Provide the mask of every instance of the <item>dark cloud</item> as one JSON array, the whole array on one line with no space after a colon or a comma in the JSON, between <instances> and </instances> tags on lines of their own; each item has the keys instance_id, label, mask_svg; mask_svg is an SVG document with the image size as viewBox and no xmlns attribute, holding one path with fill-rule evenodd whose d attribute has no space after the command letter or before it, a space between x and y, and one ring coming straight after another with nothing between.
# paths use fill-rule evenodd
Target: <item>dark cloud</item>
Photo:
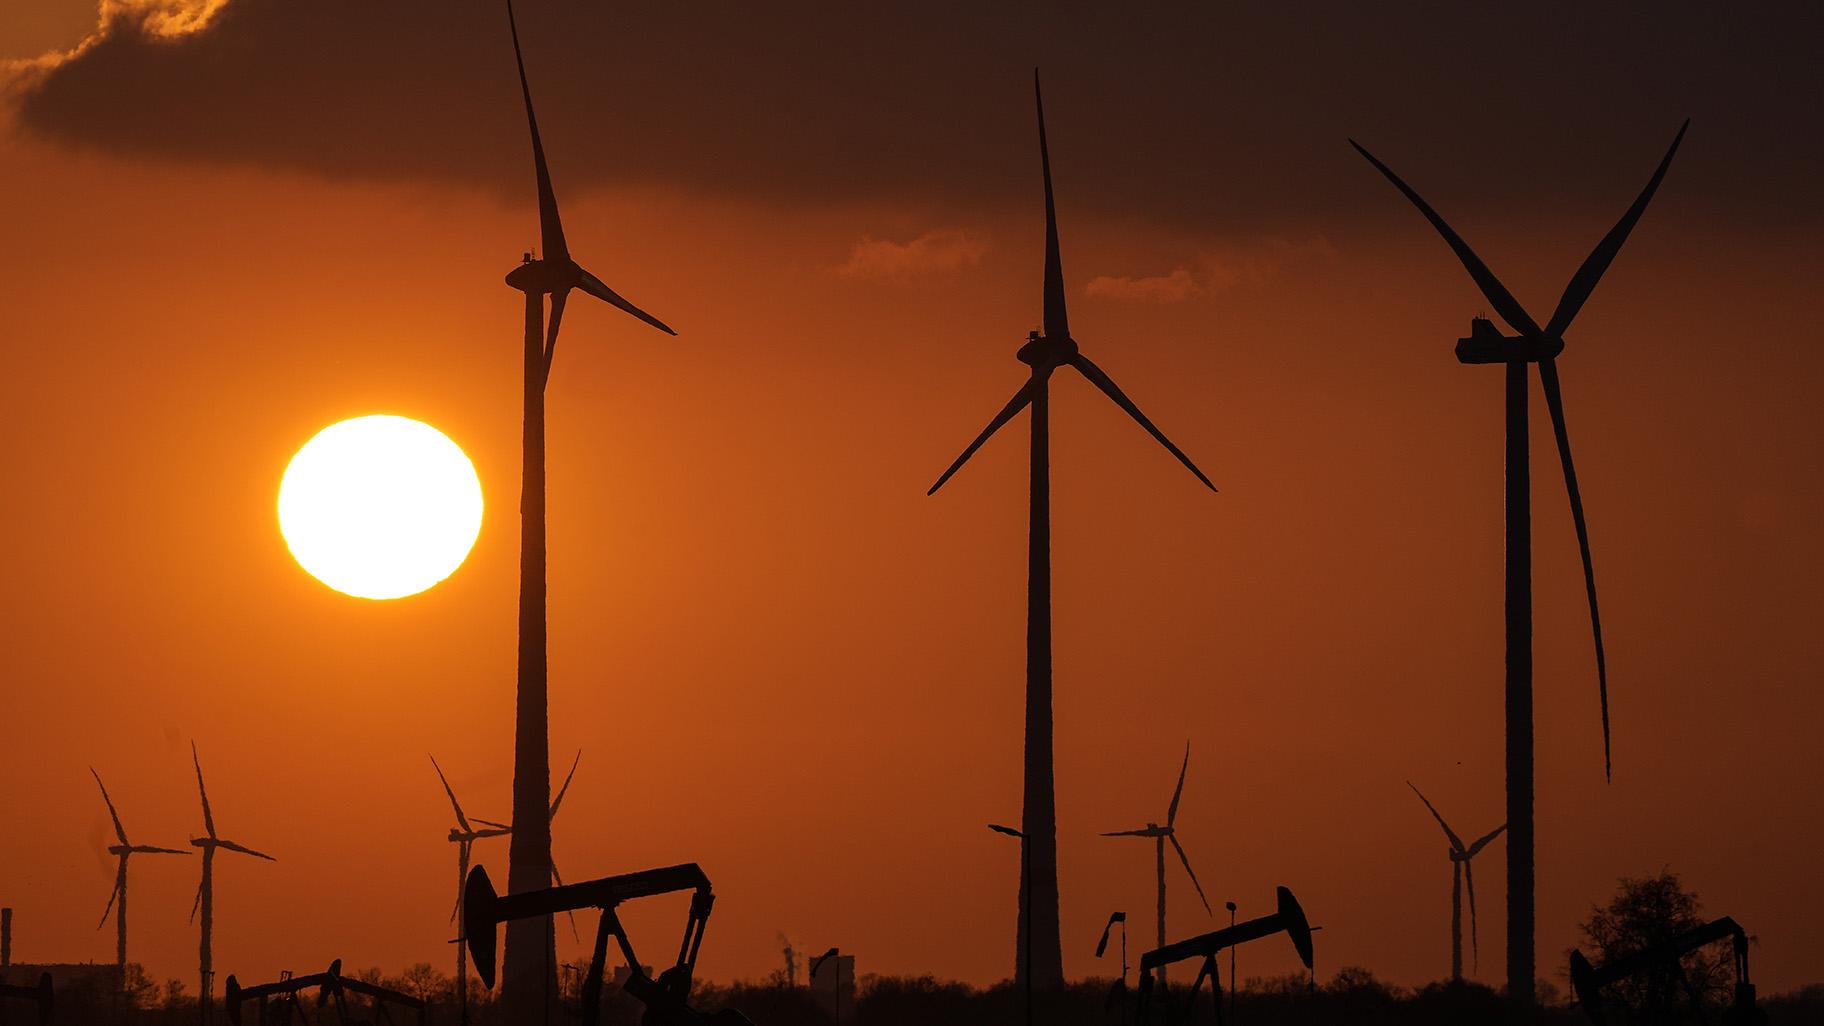
<instances>
[{"instance_id":1,"label":"dark cloud","mask_svg":"<svg viewBox=\"0 0 1824 1026\"><path fill-rule=\"evenodd\" d=\"M1044 65L1059 184L1070 210L1138 218L1194 237L1320 231L1339 218L1411 216L1343 141L1356 135L1450 213L1615 217L1639 187L1684 115L1697 119L1671 183L1698 212L1770 226L1817 219L1810 192L1824 164L1810 99L1823 93L1818 6L1770 4L1742 14L1721 5L1458 4L1114 4L592 3L527 0L519 10L528 63L561 195L608 185L660 186L785 204L887 199L962 221L958 208L1031 200L1033 166L1029 68ZM66 144L184 160L242 162L347 178L467 183L518 197L530 176L503 5L489 0L231 0L205 31L173 40L134 30L130 19L25 89L17 100L26 129Z\"/></svg>"}]
</instances>

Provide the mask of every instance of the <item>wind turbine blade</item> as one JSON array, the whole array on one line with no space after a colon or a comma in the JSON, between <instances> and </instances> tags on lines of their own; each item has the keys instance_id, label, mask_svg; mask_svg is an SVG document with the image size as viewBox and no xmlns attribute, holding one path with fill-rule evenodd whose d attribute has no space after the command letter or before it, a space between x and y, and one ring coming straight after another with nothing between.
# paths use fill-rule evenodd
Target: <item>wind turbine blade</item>
<instances>
[{"instance_id":1,"label":"wind turbine blade","mask_svg":"<svg viewBox=\"0 0 1824 1026\"><path fill-rule=\"evenodd\" d=\"M554 818L572 780L576 771L578 763L580 763L580 748L575 757L562 786L550 806L548 812L548 821Z\"/></svg>"},{"instance_id":2,"label":"wind turbine blade","mask_svg":"<svg viewBox=\"0 0 1824 1026\"><path fill-rule=\"evenodd\" d=\"M554 357L555 346L562 317L570 289L558 289L551 294L551 305L547 328L547 335L543 358L544 378L547 382Z\"/></svg>"},{"instance_id":3,"label":"wind turbine blade","mask_svg":"<svg viewBox=\"0 0 1824 1026\"><path fill-rule=\"evenodd\" d=\"M1174 825L1177 811L1179 806L1188 766L1188 759L1190 744L1188 740L1179 779L1168 809L1167 826L1168 828Z\"/></svg>"},{"instance_id":4,"label":"wind turbine blade","mask_svg":"<svg viewBox=\"0 0 1824 1026\"><path fill-rule=\"evenodd\" d=\"M193 763L195 767L205 822L207 837L214 838L216 834L211 811L204 784L203 775L200 766L200 757L198 753L196 744L193 739Z\"/></svg>"},{"instance_id":5,"label":"wind turbine blade","mask_svg":"<svg viewBox=\"0 0 1824 1026\"><path fill-rule=\"evenodd\" d=\"M1526 335L1538 335L1539 328L1517 301L1466 243L1431 206L1389 168L1351 138L1350 144L1372 164L1403 194L1414 204L1446 241L1495 310L1516 331Z\"/></svg>"},{"instance_id":6,"label":"wind turbine blade","mask_svg":"<svg viewBox=\"0 0 1824 1026\"><path fill-rule=\"evenodd\" d=\"M276 861L275 857L231 841L221 840L218 845L222 848L270 861Z\"/></svg>"},{"instance_id":7,"label":"wind turbine blade","mask_svg":"<svg viewBox=\"0 0 1824 1026\"><path fill-rule=\"evenodd\" d=\"M530 95L512 4L509 0L507 5L517 67L529 125L535 162L541 230L542 257L548 261L555 260L561 263L569 260L568 252Z\"/></svg>"},{"instance_id":8,"label":"wind turbine blade","mask_svg":"<svg viewBox=\"0 0 1824 1026\"><path fill-rule=\"evenodd\" d=\"M1174 834L1166 834L1167 837L1193 883L1206 909L1206 914L1214 915L1212 910L1184 850Z\"/></svg>"},{"instance_id":9,"label":"wind turbine blade","mask_svg":"<svg viewBox=\"0 0 1824 1026\"><path fill-rule=\"evenodd\" d=\"M590 272L579 267L581 282L580 287L583 291L624 311L665 333L675 336L677 332L660 320L637 307L614 291Z\"/></svg>"},{"instance_id":10,"label":"wind turbine blade","mask_svg":"<svg viewBox=\"0 0 1824 1026\"><path fill-rule=\"evenodd\" d=\"M1043 297L1043 333L1047 338L1069 338L1065 290L1061 265L1060 246L1056 221L1054 197L1038 69L1034 68L1034 81L1045 200L1046 242Z\"/></svg>"},{"instance_id":11,"label":"wind turbine blade","mask_svg":"<svg viewBox=\"0 0 1824 1026\"><path fill-rule=\"evenodd\" d=\"M109 795L97 772L91 766L91 773L100 788L104 801L107 805L119 843L124 846L130 843L125 833L124 828Z\"/></svg>"},{"instance_id":12,"label":"wind turbine blade","mask_svg":"<svg viewBox=\"0 0 1824 1026\"><path fill-rule=\"evenodd\" d=\"M1546 399L1562 465L1581 558L1592 627L1599 684L1599 696L1605 755L1605 779L1612 779L1612 767L1605 650L1603 644L1592 559L1585 516L1575 472L1565 419L1560 381L1553 358L1547 358L1539 362L1539 375Z\"/></svg>"},{"instance_id":13,"label":"wind turbine blade","mask_svg":"<svg viewBox=\"0 0 1824 1026\"><path fill-rule=\"evenodd\" d=\"M1548 336L1558 337L1570 324L1626 240L1651 200L1664 177L1690 123L1688 118L1678 131L1670 147L1643 190L1629 209L1589 255L1569 283L1545 330Z\"/></svg>"},{"instance_id":14,"label":"wind turbine blade","mask_svg":"<svg viewBox=\"0 0 1824 1026\"><path fill-rule=\"evenodd\" d=\"M1189 457L1163 434L1101 369L1086 356L1079 353L1070 358L1069 363L1125 411L1212 491L1217 491L1209 478L1191 461Z\"/></svg>"},{"instance_id":15,"label":"wind turbine blade","mask_svg":"<svg viewBox=\"0 0 1824 1026\"><path fill-rule=\"evenodd\" d=\"M580 934L577 928L573 909L565 909L573 934L573 938L580 941ZM550 864L553 882L556 886L563 887L563 881L554 860Z\"/></svg>"},{"instance_id":16,"label":"wind turbine blade","mask_svg":"<svg viewBox=\"0 0 1824 1026\"><path fill-rule=\"evenodd\" d=\"M1408 785L1426 806L1446 834L1454 851L1464 851L1464 846L1461 840L1447 824L1432 804L1411 782L1407 781Z\"/></svg>"},{"instance_id":17,"label":"wind turbine blade","mask_svg":"<svg viewBox=\"0 0 1824 1026\"><path fill-rule=\"evenodd\" d=\"M1112 929L1118 920L1112 914L1102 931L1093 956L1100 959L1104 955Z\"/></svg>"},{"instance_id":18,"label":"wind turbine blade","mask_svg":"<svg viewBox=\"0 0 1824 1026\"><path fill-rule=\"evenodd\" d=\"M1472 962L1472 973L1479 968L1479 945L1477 923L1477 909L1475 893L1473 882L1473 868L1469 860L1464 860L1463 866L1471 918Z\"/></svg>"},{"instance_id":19,"label":"wind turbine blade","mask_svg":"<svg viewBox=\"0 0 1824 1026\"><path fill-rule=\"evenodd\" d=\"M1506 830L1507 825L1505 823L1478 839L1469 846L1466 853L1466 859L1475 855L1499 835Z\"/></svg>"},{"instance_id":20,"label":"wind turbine blade","mask_svg":"<svg viewBox=\"0 0 1824 1026\"><path fill-rule=\"evenodd\" d=\"M498 830L510 832L511 827L507 824L487 820L477 817L473 821L484 826L495 828Z\"/></svg>"},{"instance_id":21,"label":"wind turbine blade","mask_svg":"<svg viewBox=\"0 0 1824 1026\"><path fill-rule=\"evenodd\" d=\"M133 853L144 853L149 854L154 853L165 854L188 855L193 852L154 846L132 846L129 850Z\"/></svg>"},{"instance_id":22,"label":"wind turbine blade","mask_svg":"<svg viewBox=\"0 0 1824 1026\"><path fill-rule=\"evenodd\" d=\"M945 484L984 443L990 437L1034 399L1041 385L1041 379L1034 377L1020 389L988 425L949 467L928 491L927 495L933 494Z\"/></svg>"},{"instance_id":23,"label":"wind turbine blade","mask_svg":"<svg viewBox=\"0 0 1824 1026\"><path fill-rule=\"evenodd\" d=\"M1150 837L1155 835L1153 831L1146 829L1136 829L1123 831L1102 833L1101 836L1107 837L1128 836L1133 836Z\"/></svg>"},{"instance_id":24,"label":"wind turbine blade","mask_svg":"<svg viewBox=\"0 0 1824 1026\"><path fill-rule=\"evenodd\" d=\"M199 887L193 900L193 906L188 920L193 923L197 914L199 908L203 890L203 884L199 882Z\"/></svg>"},{"instance_id":25,"label":"wind turbine blade","mask_svg":"<svg viewBox=\"0 0 1824 1026\"><path fill-rule=\"evenodd\" d=\"M470 824L463 812L450 784L433 756L429 756L450 801L459 825L464 832L473 832Z\"/></svg>"},{"instance_id":26,"label":"wind turbine blade","mask_svg":"<svg viewBox=\"0 0 1824 1026\"><path fill-rule=\"evenodd\" d=\"M127 863L125 856L121 856L115 885L111 893L103 914L98 922L97 930L101 929L106 923L110 915L116 899L125 887Z\"/></svg>"}]
</instances>

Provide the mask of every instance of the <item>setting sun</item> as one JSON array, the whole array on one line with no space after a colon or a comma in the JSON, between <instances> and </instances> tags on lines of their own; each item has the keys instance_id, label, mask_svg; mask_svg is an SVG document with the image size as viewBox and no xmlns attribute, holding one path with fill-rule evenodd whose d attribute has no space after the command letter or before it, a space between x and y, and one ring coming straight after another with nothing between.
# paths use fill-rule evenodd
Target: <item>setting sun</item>
<instances>
[{"instance_id":1,"label":"setting sun","mask_svg":"<svg viewBox=\"0 0 1824 1026\"><path fill-rule=\"evenodd\" d=\"M480 484L470 459L447 436L425 423L397 416L371 415L339 422L319 432L291 459L280 485L277 508L281 532L296 561L310 574L337 591L367 599L394 599L421 592L444 580L462 564L478 535L483 509Z\"/></svg>"}]
</instances>

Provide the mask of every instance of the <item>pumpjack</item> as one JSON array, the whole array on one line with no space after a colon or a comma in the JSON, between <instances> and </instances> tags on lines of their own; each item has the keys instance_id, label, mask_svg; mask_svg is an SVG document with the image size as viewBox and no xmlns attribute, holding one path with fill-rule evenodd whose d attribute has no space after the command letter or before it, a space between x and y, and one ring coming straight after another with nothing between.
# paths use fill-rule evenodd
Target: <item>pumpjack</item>
<instances>
[{"instance_id":1,"label":"pumpjack","mask_svg":"<svg viewBox=\"0 0 1824 1026\"><path fill-rule=\"evenodd\" d=\"M1119 1008L1121 1023L1126 1024L1127 975L1129 970L1127 948L1127 917L1125 911L1118 911L1111 914L1101 934L1095 950L1095 957L1099 959L1105 954L1112 930L1118 923L1121 927L1121 976L1111 987L1105 999L1104 1008L1105 1012L1113 1008Z\"/></svg>"},{"instance_id":2,"label":"pumpjack","mask_svg":"<svg viewBox=\"0 0 1824 1026\"><path fill-rule=\"evenodd\" d=\"M1748 955L1749 942L1745 932L1731 917L1722 917L1661 942L1609 960L1599 967L1594 967L1580 951L1573 950L1570 955L1570 973L1577 1000L1593 1023L1602 1026L1607 1022L1602 1003L1602 988L1617 981L1646 972L1662 972L1668 986L1684 976L1680 961L1682 956L1704 946L1726 939L1731 941L1735 974L1734 998L1729 1013L1729 1021L1740 1025L1764 1023L1767 1017L1756 1005L1755 988L1750 979Z\"/></svg>"},{"instance_id":3,"label":"pumpjack","mask_svg":"<svg viewBox=\"0 0 1824 1026\"><path fill-rule=\"evenodd\" d=\"M394 1022L389 1006L397 1005L416 1012L415 1020L421 1026L427 1022L427 1006L425 1001L395 990L342 975L340 959L335 959L325 972L296 976L289 975L277 981L245 987L241 986L232 974L227 978L225 1000L228 1019L232 1026L242 1026L242 1008L244 1001L259 1001L258 1026L272 1026L276 1023L290 1024L294 1016L305 1017L296 997L299 991L316 987L318 1009L333 1001L338 1023L347 1026L352 1022L345 998L347 992L365 995L374 1001L374 1024ZM276 1019L268 998L279 997Z\"/></svg>"},{"instance_id":4,"label":"pumpjack","mask_svg":"<svg viewBox=\"0 0 1824 1026\"><path fill-rule=\"evenodd\" d=\"M1154 968L1198 957L1202 957L1202 966L1186 997L1185 1013L1187 1018L1205 978L1212 983L1214 1022L1223 1023L1221 986L1216 957L1218 952L1237 945L1283 932L1287 934L1305 968L1310 971L1314 966L1313 930L1296 898L1288 888L1281 886L1277 888L1277 912L1222 929L1156 948L1143 954L1138 977L1138 1024L1148 1026Z\"/></svg>"},{"instance_id":5,"label":"pumpjack","mask_svg":"<svg viewBox=\"0 0 1824 1026\"><path fill-rule=\"evenodd\" d=\"M497 925L511 920L550 916L561 912L593 908L601 911L582 995L582 1026L598 1026L608 939L613 937L626 961L628 976L622 989L645 1005L642 1026L753 1026L745 1016L731 1008L705 1014L687 1006L696 963L714 897L709 880L697 864L688 863L505 895L497 894L483 866L471 870L464 892L463 936L484 988L495 984ZM616 910L624 901L683 891L693 892L676 963L661 972L656 980L646 975Z\"/></svg>"},{"instance_id":6,"label":"pumpjack","mask_svg":"<svg viewBox=\"0 0 1824 1026\"><path fill-rule=\"evenodd\" d=\"M0 983L0 1023L5 1020L4 1005L7 1000L12 999L36 1002L39 1024L48 1024L54 1022L54 989L51 975L46 972L41 974L36 985L16 985Z\"/></svg>"}]
</instances>

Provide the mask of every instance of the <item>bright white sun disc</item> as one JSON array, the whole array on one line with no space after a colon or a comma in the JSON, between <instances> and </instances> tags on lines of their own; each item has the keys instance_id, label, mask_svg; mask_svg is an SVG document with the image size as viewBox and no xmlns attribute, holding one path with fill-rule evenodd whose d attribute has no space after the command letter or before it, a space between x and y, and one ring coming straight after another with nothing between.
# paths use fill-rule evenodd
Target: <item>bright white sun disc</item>
<instances>
[{"instance_id":1,"label":"bright white sun disc","mask_svg":"<svg viewBox=\"0 0 1824 1026\"><path fill-rule=\"evenodd\" d=\"M462 564L478 536L484 510L480 484L472 463L456 444L431 425L395 415L372 415L342 421L320 431L295 454L282 477L278 499L279 528L296 561L311 575L337 591L367 599L394 599L424 591L448 577Z\"/></svg>"}]
</instances>

